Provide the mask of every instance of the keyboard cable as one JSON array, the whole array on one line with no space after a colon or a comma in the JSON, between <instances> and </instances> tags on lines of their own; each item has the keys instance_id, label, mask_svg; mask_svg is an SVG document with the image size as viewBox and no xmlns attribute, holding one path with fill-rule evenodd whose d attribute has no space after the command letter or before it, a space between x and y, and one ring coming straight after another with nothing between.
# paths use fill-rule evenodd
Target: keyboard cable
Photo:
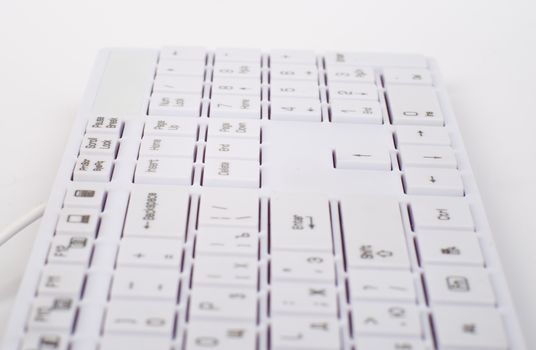
<instances>
[{"instance_id":1,"label":"keyboard cable","mask_svg":"<svg viewBox=\"0 0 536 350\"><path fill-rule=\"evenodd\" d=\"M18 233L41 217L44 213L46 204L42 203L37 206L19 218L3 229L0 233L0 246L1 246Z\"/></svg>"}]
</instances>

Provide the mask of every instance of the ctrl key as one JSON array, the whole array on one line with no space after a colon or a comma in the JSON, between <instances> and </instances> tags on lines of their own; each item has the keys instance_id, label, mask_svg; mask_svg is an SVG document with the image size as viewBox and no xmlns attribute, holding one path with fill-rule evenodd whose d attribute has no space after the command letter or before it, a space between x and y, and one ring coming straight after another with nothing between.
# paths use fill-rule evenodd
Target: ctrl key
<instances>
[{"instance_id":1,"label":"ctrl key","mask_svg":"<svg viewBox=\"0 0 536 350\"><path fill-rule=\"evenodd\" d=\"M493 308L472 307L438 306L433 311L434 324L439 348L447 350L450 349L475 349L506 350L508 345L501 317L497 310Z\"/></svg>"},{"instance_id":2,"label":"ctrl key","mask_svg":"<svg viewBox=\"0 0 536 350\"><path fill-rule=\"evenodd\" d=\"M84 156L79 156L74 169L73 174L73 181L83 181L106 182L110 181L112 175L113 169L113 159L108 157Z\"/></svg>"}]
</instances>

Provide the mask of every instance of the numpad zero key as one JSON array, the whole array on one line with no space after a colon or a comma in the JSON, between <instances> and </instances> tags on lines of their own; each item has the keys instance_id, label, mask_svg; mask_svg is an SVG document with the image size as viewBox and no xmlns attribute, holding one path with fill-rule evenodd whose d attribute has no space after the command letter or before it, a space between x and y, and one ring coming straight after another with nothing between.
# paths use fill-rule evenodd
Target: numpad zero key
<instances>
[{"instance_id":1,"label":"numpad zero key","mask_svg":"<svg viewBox=\"0 0 536 350\"><path fill-rule=\"evenodd\" d=\"M243 49L187 47L168 47L161 49L104 49L99 55L67 146L9 323L4 343L5 350L184 350L207 349L258 350L324 350L525 349L521 333L466 152L436 64L432 59L417 55Z\"/></svg>"}]
</instances>

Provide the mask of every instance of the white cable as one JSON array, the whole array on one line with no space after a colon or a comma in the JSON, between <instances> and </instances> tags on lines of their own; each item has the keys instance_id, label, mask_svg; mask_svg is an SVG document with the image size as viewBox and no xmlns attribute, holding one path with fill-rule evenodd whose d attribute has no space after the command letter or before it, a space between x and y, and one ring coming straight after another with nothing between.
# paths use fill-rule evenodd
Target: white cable
<instances>
[{"instance_id":1,"label":"white cable","mask_svg":"<svg viewBox=\"0 0 536 350\"><path fill-rule=\"evenodd\" d=\"M43 215L45 208L45 203L41 203L41 204L31 210L1 231L0 234L0 247L16 234L21 231L32 223L38 219Z\"/></svg>"}]
</instances>

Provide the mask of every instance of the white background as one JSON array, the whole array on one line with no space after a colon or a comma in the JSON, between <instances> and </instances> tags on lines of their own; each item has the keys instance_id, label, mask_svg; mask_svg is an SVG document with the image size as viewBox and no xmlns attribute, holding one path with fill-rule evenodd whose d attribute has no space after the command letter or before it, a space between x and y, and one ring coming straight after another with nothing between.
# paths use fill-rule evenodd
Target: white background
<instances>
[{"instance_id":1,"label":"white background","mask_svg":"<svg viewBox=\"0 0 536 350\"><path fill-rule=\"evenodd\" d=\"M47 198L78 103L98 49L107 46L134 46L155 47L172 44L218 46L238 46L328 49L424 53L437 59L443 73L482 195L529 349L536 349L536 254L536 87L536 6L530 1L329 1L143 1L28 1L0 0L0 229ZM7 322L8 313L19 283L37 227L33 225L0 249L0 336Z\"/></svg>"}]
</instances>

